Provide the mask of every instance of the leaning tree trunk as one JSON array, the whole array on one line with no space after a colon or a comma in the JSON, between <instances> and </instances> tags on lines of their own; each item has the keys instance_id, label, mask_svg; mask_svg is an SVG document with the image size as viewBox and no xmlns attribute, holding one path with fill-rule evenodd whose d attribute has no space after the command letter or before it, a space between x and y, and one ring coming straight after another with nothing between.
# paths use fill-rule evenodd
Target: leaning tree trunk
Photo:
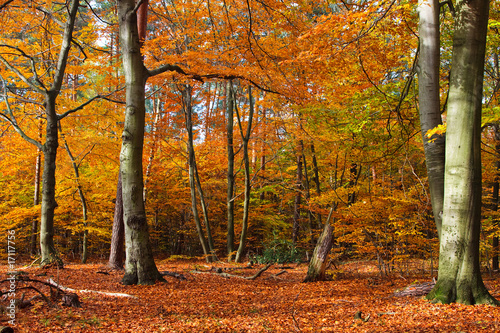
<instances>
[{"instance_id":1,"label":"leaning tree trunk","mask_svg":"<svg viewBox=\"0 0 500 333\"><path fill-rule=\"evenodd\" d=\"M120 170L122 178L122 190L124 210L123 214L125 229L125 240L126 250L125 273L122 282L127 285L134 284L153 284L157 280L163 280L154 262L150 240L143 198L143 169L142 164L145 118L145 85L148 75L140 52L141 44L138 32L136 7L135 0L118 0L118 11L120 26L120 34L123 68L125 76L126 90L126 108L120 160Z\"/></svg>"},{"instance_id":2,"label":"leaning tree trunk","mask_svg":"<svg viewBox=\"0 0 500 333\"><path fill-rule=\"evenodd\" d=\"M123 210L122 187L121 174L119 171L118 179L116 195L115 204L114 217L113 221L110 254L108 262L108 266L112 269L119 270L123 270L124 256L124 233Z\"/></svg>"},{"instance_id":3,"label":"leaning tree trunk","mask_svg":"<svg viewBox=\"0 0 500 333\"><path fill-rule=\"evenodd\" d=\"M479 251L481 208L481 115L484 62L489 4L488 0L457 1L457 11L453 44L452 68L450 79L450 89L448 106L446 144L446 163L445 170L443 222L440 243L439 270L437 283L426 298L443 303L457 302L467 304L477 304L481 303L500 304L489 293L483 283L480 270Z\"/></svg>"},{"instance_id":4,"label":"leaning tree trunk","mask_svg":"<svg viewBox=\"0 0 500 333\"><path fill-rule=\"evenodd\" d=\"M420 51L419 58L418 74L419 86L419 108L422 139L424 147L430 194L433 214L439 238L441 233L444 192L445 141L444 135L436 135L431 138L427 137L426 133L430 130L442 124L440 105L440 88L439 71L440 57L439 4L439 0L419 0L419 35L420 33L419 46Z\"/></svg>"}]
</instances>

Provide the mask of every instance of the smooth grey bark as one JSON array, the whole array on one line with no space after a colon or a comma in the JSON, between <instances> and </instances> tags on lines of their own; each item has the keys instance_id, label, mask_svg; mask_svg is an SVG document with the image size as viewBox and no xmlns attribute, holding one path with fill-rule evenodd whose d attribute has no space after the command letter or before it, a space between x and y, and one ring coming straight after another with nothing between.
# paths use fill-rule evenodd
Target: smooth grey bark
<instances>
[{"instance_id":1,"label":"smooth grey bark","mask_svg":"<svg viewBox=\"0 0 500 333\"><path fill-rule=\"evenodd\" d=\"M146 81L150 74L144 65L141 53L141 44L138 32L137 19L138 4L133 0L117 0L118 14L123 70L125 75L126 93L126 106L124 128L122 136L122 146L120 156L120 170L122 178L123 214L125 229L125 241L126 249L125 272L122 283L126 285L135 284L153 284L158 280L163 280L155 264L152 252L143 198L143 171L142 164L145 118L145 87Z\"/></svg>"},{"instance_id":2,"label":"smooth grey bark","mask_svg":"<svg viewBox=\"0 0 500 333\"><path fill-rule=\"evenodd\" d=\"M251 86L248 86L249 112L246 133L243 132L242 121L237 106L235 109L237 116L238 126L243 142L243 157L245 177L245 185L244 191L245 195L244 200L242 226L242 230L240 236L240 241L234 262L242 262L247 239L250 197L251 188L250 169L250 163L248 151L248 146L252 129L252 124L254 112L254 104Z\"/></svg>"},{"instance_id":3,"label":"smooth grey bark","mask_svg":"<svg viewBox=\"0 0 500 333\"><path fill-rule=\"evenodd\" d=\"M110 250L110 254L108 262L108 267L117 270L122 270L124 263L124 231L123 210L122 187L121 173L119 171L117 186L114 215L112 230L111 246Z\"/></svg>"},{"instance_id":4,"label":"smooth grey bark","mask_svg":"<svg viewBox=\"0 0 500 333\"><path fill-rule=\"evenodd\" d=\"M204 201L201 190L201 185L198 178L194 146L194 138L192 118L192 88L189 84L182 87L182 102L185 119L185 124L188 135L188 141L187 145L188 155L189 180L193 217L202 248L207 262L210 262L214 260L213 255L213 242L207 242L199 215L197 201L197 194L196 196L197 186L200 191L200 201L202 201L202 209L204 209L204 217L207 230L208 237L211 241L210 228L208 222L208 218Z\"/></svg>"},{"instance_id":5,"label":"smooth grey bark","mask_svg":"<svg viewBox=\"0 0 500 333\"><path fill-rule=\"evenodd\" d=\"M443 303L457 302L467 304L479 304L483 303L499 305L500 303L490 295L483 283L480 270L479 245L481 218L481 193L482 189L481 170L481 117L484 64L489 4L489 0L473 0L469 1L457 1L456 7L455 30L453 40L452 68L450 76L450 87L447 118L446 153L443 220L440 243L438 282L426 298Z\"/></svg>"},{"instance_id":6,"label":"smooth grey bark","mask_svg":"<svg viewBox=\"0 0 500 333\"><path fill-rule=\"evenodd\" d=\"M227 247L228 261L230 262L233 258L235 249L234 244L235 237L234 226L234 201L233 197L234 193L234 142L233 138L234 118L234 99L232 82L228 80L226 88L226 97L227 127L227 156L228 160L227 181Z\"/></svg>"},{"instance_id":7,"label":"smooth grey bark","mask_svg":"<svg viewBox=\"0 0 500 333\"><path fill-rule=\"evenodd\" d=\"M442 124L440 105L440 77L439 73L440 59L439 1L437 0L419 0L418 10L419 16L419 58L418 67L419 95L419 109L422 138L426 160L429 188L433 213L439 238L441 233L444 192L445 141L444 135L435 135L431 138L427 137L426 133L430 130Z\"/></svg>"}]
</instances>

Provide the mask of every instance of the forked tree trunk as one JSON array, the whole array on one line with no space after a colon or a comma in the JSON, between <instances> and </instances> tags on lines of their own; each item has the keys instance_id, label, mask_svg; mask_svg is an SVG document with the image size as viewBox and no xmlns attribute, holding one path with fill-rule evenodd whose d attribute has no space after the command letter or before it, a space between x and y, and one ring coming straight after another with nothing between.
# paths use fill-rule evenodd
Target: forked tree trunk
<instances>
[{"instance_id":1,"label":"forked tree trunk","mask_svg":"<svg viewBox=\"0 0 500 333\"><path fill-rule=\"evenodd\" d=\"M489 6L489 0L457 1L455 26L447 121L446 152L443 223L441 232L438 281L426 298L443 303L457 302L467 304L479 304L483 303L500 305L500 303L491 296L482 281L479 258L479 247L481 216L481 118L484 63Z\"/></svg>"},{"instance_id":2,"label":"forked tree trunk","mask_svg":"<svg viewBox=\"0 0 500 333\"><path fill-rule=\"evenodd\" d=\"M227 182L227 247L228 261L230 262L233 258L235 233L234 232L234 202L233 198L234 192L234 150L233 141L234 107L234 100L232 82L228 81L226 89L226 99L227 103L226 107L227 111L227 153L228 159Z\"/></svg>"},{"instance_id":3,"label":"forked tree trunk","mask_svg":"<svg viewBox=\"0 0 500 333\"><path fill-rule=\"evenodd\" d=\"M248 87L249 103L249 113L246 133L244 134L241 122L242 120L237 108L236 109L239 130L243 141L243 157L245 176L245 192L243 212L242 229L240 236L240 241L236 255L235 262L242 262L246 244L248 228L250 197L251 188L250 169L250 163L248 151L248 146L252 129L252 124L254 112L254 102L253 100L251 86Z\"/></svg>"}]
</instances>

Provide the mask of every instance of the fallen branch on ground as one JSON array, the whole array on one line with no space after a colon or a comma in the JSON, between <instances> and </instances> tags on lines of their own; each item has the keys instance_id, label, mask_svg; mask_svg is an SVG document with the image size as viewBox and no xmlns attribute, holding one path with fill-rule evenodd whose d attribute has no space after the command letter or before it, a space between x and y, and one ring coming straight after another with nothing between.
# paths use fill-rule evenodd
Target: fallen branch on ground
<instances>
[{"instance_id":1,"label":"fallen branch on ground","mask_svg":"<svg viewBox=\"0 0 500 333\"><path fill-rule=\"evenodd\" d=\"M273 278L275 279L280 275L285 274L283 273L287 273L287 271L285 270L283 270L279 272L268 277L267 279Z\"/></svg>"},{"instance_id":2,"label":"fallen branch on ground","mask_svg":"<svg viewBox=\"0 0 500 333\"><path fill-rule=\"evenodd\" d=\"M187 280L187 278L182 274L174 272L164 271L159 273L163 276L170 276L176 278L180 280Z\"/></svg>"},{"instance_id":3,"label":"fallen branch on ground","mask_svg":"<svg viewBox=\"0 0 500 333\"><path fill-rule=\"evenodd\" d=\"M428 282L420 284L414 284L407 287L404 290L393 293L395 297L414 296L421 296L426 295L431 291L435 284L435 281L431 281L433 282Z\"/></svg>"},{"instance_id":4,"label":"fallen branch on ground","mask_svg":"<svg viewBox=\"0 0 500 333\"><path fill-rule=\"evenodd\" d=\"M252 276L245 276L230 274L217 270L216 272L196 271L192 271L192 273L198 273L213 274L221 276L226 278L230 278L232 277L244 279L249 280L254 280L260 276L261 274L272 266L272 264L267 264L267 265L260 269L257 273Z\"/></svg>"},{"instance_id":5,"label":"fallen branch on ground","mask_svg":"<svg viewBox=\"0 0 500 333\"><path fill-rule=\"evenodd\" d=\"M85 290L78 290L62 286L51 279L49 279L48 282L51 285L59 288L67 292L71 292L76 293L74 292L94 293L99 294L107 296L117 297L121 297L138 298L135 296L123 293L114 293L98 291L83 289Z\"/></svg>"}]
</instances>

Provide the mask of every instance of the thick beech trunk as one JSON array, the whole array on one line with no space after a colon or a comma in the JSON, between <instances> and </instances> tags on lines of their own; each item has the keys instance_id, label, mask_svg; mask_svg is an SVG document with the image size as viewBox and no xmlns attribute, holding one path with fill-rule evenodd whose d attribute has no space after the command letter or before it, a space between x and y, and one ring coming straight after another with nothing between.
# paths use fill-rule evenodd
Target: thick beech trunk
<instances>
[{"instance_id":1,"label":"thick beech trunk","mask_svg":"<svg viewBox=\"0 0 500 333\"><path fill-rule=\"evenodd\" d=\"M446 152L443 222L440 241L439 271L437 283L426 298L443 303L457 302L467 304L477 304L481 303L500 304L489 293L483 283L480 270L479 253L480 222L481 216L481 117L484 62L489 4L489 0L457 1L450 88L447 119Z\"/></svg>"},{"instance_id":2,"label":"thick beech trunk","mask_svg":"<svg viewBox=\"0 0 500 333\"><path fill-rule=\"evenodd\" d=\"M136 4L134 0L118 0L118 12L120 27L120 38L126 87L126 108L120 160L120 170L122 178L123 214L125 229L125 240L126 250L125 273L122 282L127 285L134 284L153 284L157 280L163 280L155 264L152 252L143 198L143 171L142 164L145 118L145 84L148 77L148 73L143 63L143 59L140 52L141 46L138 32L137 19L135 8Z\"/></svg>"},{"instance_id":3,"label":"thick beech trunk","mask_svg":"<svg viewBox=\"0 0 500 333\"><path fill-rule=\"evenodd\" d=\"M440 105L440 81L439 77L440 51L439 12L439 0L419 0L419 4L418 8L419 16L420 51L419 58L418 74L419 86L419 106L421 130L425 153L429 187L434 218L439 237L441 232L444 191L445 144L445 139L443 135L436 135L431 138L427 137L426 133L430 130L442 124Z\"/></svg>"},{"instance_id":4,"label":"thick beech trunk","mask_svg":"<svg viewBox=\"0 0 500 333\"><path fill-rule=\"evenodd\" d=\"M113 269L122 270L124 262L124 233L123 210L122 187L121 174L119 171L118 179L116 195L115 204L114 217L113 221L110 254L108 262L108 266Z\"/></svg>"}]
</instances>

